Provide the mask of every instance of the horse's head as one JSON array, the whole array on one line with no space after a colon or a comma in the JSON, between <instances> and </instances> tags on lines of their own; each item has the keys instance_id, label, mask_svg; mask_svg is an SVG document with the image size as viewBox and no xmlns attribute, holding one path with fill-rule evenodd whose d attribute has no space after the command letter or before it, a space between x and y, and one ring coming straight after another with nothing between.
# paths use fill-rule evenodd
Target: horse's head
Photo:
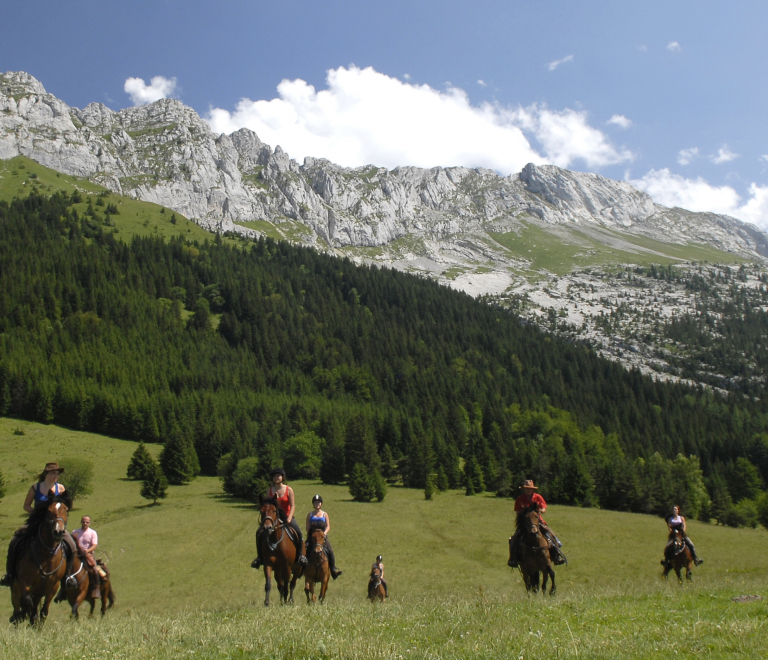
<instances>
[{"instance_id":1,"label":"horse's head","mask_svg":"<svg viewBox=\"0 0 768 660\"><path fill-rule=\"evenodd\" d=\"M308 536L309 546L308 554L314 555L322 558L324 551L324 547L326 536L325 532L320 529L316 528L311 530Z\"/></svg>"},{"instance_id":2,"label":"horse's head","mask_svg":"<svg viewBox=\"0 0 768 660\"><path fill-rule=\"evenodd\" d=\"M45 520L50 529L53 540L57 542L62 539L66 530L69 509L66 504L58 500L54 500L47 508L46 516Z\"/></svg>"},{"instance_id":3,"label":"horse's head","mask_svg":"<svg viewBox=\"0 0 768 660\"><path fill-rule=\"evenodd\" d=\"M378 566L374 566L372 569L371 574L371 578L378 581L381 577L381 570Z\"/></svg>"},{"instance_id":4,"label":"horse's head","mask_svg":"<svg viewBox=\"0 0 768 660\"><path fill-rule=\"evenodd\" d=\"M272 531L277 525L279 520L277 503L274 498L269 498L261 500L260 513L260 525L267 531Z\"/></svg>"}]
</instances>

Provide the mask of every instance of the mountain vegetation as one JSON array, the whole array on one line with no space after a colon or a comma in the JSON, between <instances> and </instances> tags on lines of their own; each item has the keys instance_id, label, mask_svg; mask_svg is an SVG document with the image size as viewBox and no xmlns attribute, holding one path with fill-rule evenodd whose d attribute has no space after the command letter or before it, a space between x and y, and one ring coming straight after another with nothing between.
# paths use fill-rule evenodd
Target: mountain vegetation
<instances>
[{"instance_id":1,"label":"mountain vegetation","mask_svg":"<svg viewBox=\"0 0 768 660\"><path fill-rule=\"evenodd\" d=\"M534 478L551 502L661 513L675 501L689 514L735 524L757 524L768 468L768 406L764 399L657 382L600 358L588 347L549 336L511 313L424 279L385 268L370 267L265 238L241 246L217 236L209 241L143 236L124 243L113 233L108 194L100 206L74 192L0 202L0 414L165 445L159 461L169 483L185 483L199 473L221 475L225 489L238 494L272 466L285 462L295 477L316 474L331 484L350 480L362 499L382 499L388 481L434 492L434 485L512 495L523 478ZM750 473L749 489L740 474Z\"/></svg>"}]
</instances>

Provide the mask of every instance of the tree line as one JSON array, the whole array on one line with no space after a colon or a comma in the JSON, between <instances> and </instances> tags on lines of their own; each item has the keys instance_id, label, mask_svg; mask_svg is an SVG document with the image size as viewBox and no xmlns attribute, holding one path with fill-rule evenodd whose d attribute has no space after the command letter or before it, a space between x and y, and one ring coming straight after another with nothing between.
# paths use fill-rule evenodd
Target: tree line
<instances>
[{"instance_id":1,"label":"tree line","mask_svg":"<svg viewBox=\"0 0 768 660\"><path fill-rule=\"evenodd\" d=\"M184 482L198 473L221 475L226 491L241 496L254 491L270 467L284 462L291 477L319 478L329 483L350 483L359 499L381 499L393 482L435 493L447 487L514 494L521 478L537 478L552 501L656 512L680 496L659 486L660 473L675 480L700 472L689 496L704 513L726 520L697 494L702 479L709 502L722 501L728 511L745 499L758 505L768 472L768 410L764 400L657 382L601 358L587 347L549 337L509 312L423 279L385 268L362 266L306 248L262 238L246 246L229 245L218 236L201 244L180 239L137 238L125 243L92 217L79 216L71 198L60 193L0 203L0 413L145 442L174 447L179 468L168 465L165 478ZM747 462L757 476L758 489L744 498L728 476Z\"/></svg>"}]
</instances>

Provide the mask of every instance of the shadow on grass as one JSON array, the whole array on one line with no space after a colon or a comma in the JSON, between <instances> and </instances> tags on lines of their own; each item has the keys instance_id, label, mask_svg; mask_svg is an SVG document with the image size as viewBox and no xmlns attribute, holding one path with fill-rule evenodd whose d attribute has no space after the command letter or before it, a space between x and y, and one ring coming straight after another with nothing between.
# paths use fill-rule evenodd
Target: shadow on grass
<instances>
[{"instance_id":1,"label":"shadow on grass","mask_svg":"<svg viewBox=\"0 0 768 660\"><path fill-rule=\"evenodd\" d=\"M219 501L225 504L230 508L250 510L258 510L258 506L254 503L244 499L235 497L224 493L209 493L205 495L207 498Z\"/></svg>"}]
</instances>

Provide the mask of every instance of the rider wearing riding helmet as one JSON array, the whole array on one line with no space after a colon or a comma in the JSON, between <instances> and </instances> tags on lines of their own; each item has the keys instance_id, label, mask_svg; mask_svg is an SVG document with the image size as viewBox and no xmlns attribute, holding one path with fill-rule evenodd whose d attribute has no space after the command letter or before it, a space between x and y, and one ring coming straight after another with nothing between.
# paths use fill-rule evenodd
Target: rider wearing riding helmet
<instances>
[{"instance_id":1,"label":"rider wearing riding helmet","mask_svg":"<svg viewBox=\"0 0 768 660\"><path fill-rule=\"evenodd\" d=\"M524 492L515 499L514 510L518 514L525 509L533 507L539 512L539 525L542 532L551 545L551 553L556 564L564 563L564 558L559 550L560 542L540 515L548 508L543 496L535 492L537 488L532 480L525 480L523 485L518 488ZM509 541L510 555L508 566L516 568L520 560L520 543L523 531L520 527Z\"/></svg>"},{"instance_id":2,"label":"rider wearing riding helmet","mask_svg":"<svg viewBox=\"0 0 768 660\"><path fill-rule=\"evenodd\" d=\"M678 506L673 506L671 513L666 519L669 531L669 541L667 545L673 543L673 534L677 531L681 531L683 535L685 542L689 549L696 566L698 566L705 561L697 556L694 545L688 536L686 530L686 519L680 515Z\"/></svg>"},{"instance_id":3,"label":"rider wearing riding helmet","mask_svg":"<svg viewBox=\"0 0 768 660\"><path fill-rule=\"evenodd\" d=\"M272 484L267 492L267 498L274 498L277 503L279 517L290 526L295 534L295 541L298 557L298 562L305 565L307 562L301 529L294 518L295 506L295 498L293 489L285 483L286 474L283 468L279 467L271 469L270 474ZM252 564L252 568L259 568L262 564L260 535L264 528L260 527L257 533L257 557Z\"/></svg>"},{"instance_id":4,"label":"rider wearing riding helmet","mask_svg":"<svg viewBox=\"0 0 768 660\"><path fill-rule=\"evenodd\" d=\"M313 510L307 514L305 525L307 533L307 544L309 544L309 535L313 529L321 529L325 534L324 546L327 556L331 575L334 580L344 572L336 568L335 561L335 555L327 536L330 529L330 520L328 515L323 509L323 499L318 493L312 499Z\"/></svg>"},{"instance_id":5,"label":"rider wearing riding helmet","mask_svg":"<svg viewBox=\"0 0 768 660\"><path fill-rule=\"evenodd\" d=\"M385 592L385 598L389 597L388 596L388 588L386 580L384 578L384 567L382 555L378 555L372 565L372 570L378 568L380 572L379 578L384 588Z\"/></svg>"},{"instance_id":6,"label":"rider wearing riding helmet","mask_svg":"<svg viewBox=\"0 0 768 660\"><path fill-rule=\"evenodd\" d=\"M46 463L45 468L38 478L38 482L30 487L23 505L24 510L30 515L25 525L15 531L9 545L6 564L6 572L0 579L0 585L10 587L15 579L15 573L20 557L16 556L20 541L31 533L35 532L45 516L45 512L52 499L61 497L69 501L68 495L64 495L66 488L58 482L59 475L64 472L64 468L60 468L57 462ZM62 582L62 590L67 586L76 586L76 582L72 575L72 566L77 547L69 532L65 531L63 539L67 561L65 578Z\"/></svg>"}]
</instances>

